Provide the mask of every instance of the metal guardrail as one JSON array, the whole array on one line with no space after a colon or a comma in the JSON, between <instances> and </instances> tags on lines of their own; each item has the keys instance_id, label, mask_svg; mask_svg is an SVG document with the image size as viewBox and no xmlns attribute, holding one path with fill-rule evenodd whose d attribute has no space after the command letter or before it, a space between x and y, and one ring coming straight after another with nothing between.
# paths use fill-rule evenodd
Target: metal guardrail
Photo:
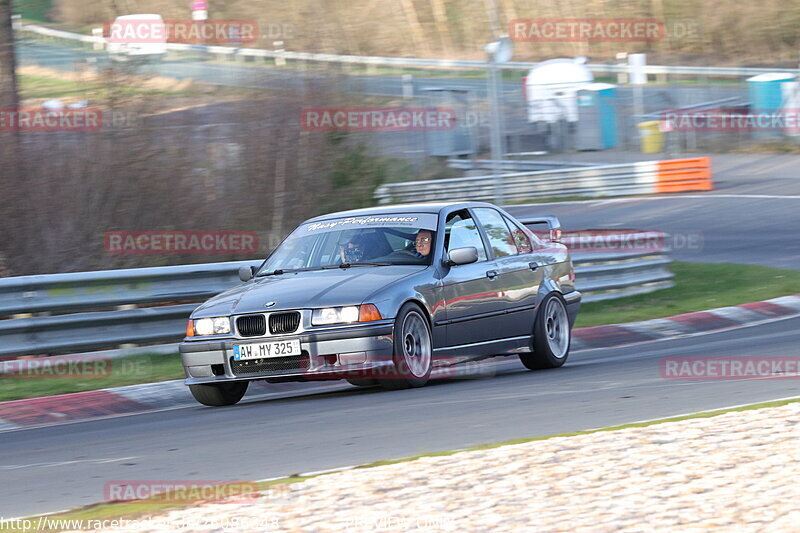
<instances>
[{"instance_id":1,"label":"metal guardrail","mask_svg":"<svg viewBox=\"0 0 800 533\"><path fill-rule=\"evenodd\" d=\"M374 196L380 204L433 201L490 200L496 197L500 189L502 198L513 201L547 197L591 197L633 195L694 190L711 190L710 158L694 158L587 167L464 177L434 180L391 183L382 185L376 189Z\"/></svg>"},{"instance_id":2,"label":"metal guardrail","mask_svg":"<svg viewBox=\"0 0 800 533\"><path fill-rule=\"evenodd\" d=\"M556 169L584 167L593 167L597 165L586 163L566 162L543 160L514 160L510 159L502 160L480 159L447 159L447 165L449 168L465 170L493 170L499 167L502 171L528 170L532 171Z\"/></svg>"},{"instance_id":3,"label":"metal guardrail","mask_svg":"<svg viewBox=\"0 0 800 533\"><path fill-rule=\"evenodd\" d=\"M78 311L133 304L196 301L212 296L239 282L238 269L240 265L258 265L261 261L245 261L130 269L0 278L0 317L23 313Z\"/></svg>"},{"instance_id":4,"label":"metal guardrail","mask_svg":"<svg viewBox=\"0 0 800 533\"><path fill-rule=\"evenodd\" d=\"M287 60L315 62L325 62L371 66L426 67L445 69L461 68L466 69L485 69L489 66L485 61L471 60L452 60L440 59L342 55L296 52L276 50L255 49L173 43L167 43L167 50L177 52L196 52L238 58L257 57L274 59L282 64ZM748 77L766 73L784 73L797 74L799 69L730 67L645 65L634 68L646 74L658 76L679 75L734 77ZM62 39L97 45L104 45L105 41L102 37L78 34L57 30L36 25L23 25L18 30L58 39ZM634 67L624 64L587 64L588 69L596 73L631 73ZM503 64L503 69L528 71L538 64L534 62L508 62Z\"/></svg>"},{"instance_id":5,"label":"metal guardrail","mask_svg":"<svg viewBox=\"0 0 800 533\"><path fill-rule=\"evenodd\" d=\"M198 302L239 284L238 270L241 265L258 266L262 261L244 261L104 271L0 278L0 316L13 317L0 322L0 356L68 353L116 346L132 343L141 344L177 341L183 337L187 317L198 304L178 302ZM155 307L135 308L135 305L172 304ZM33 314L66 313L48 316L29 316Z\"/></svg>"},{"instance_id":6,"label":"metal guardrail","mask_svg":"<svg viewBox=\"0 0 800 533\"><path fill-rule=\"evenodd\" d=\"M584 302L608 300L638 294L643 294L674 286L673 276L668 267L671 262L667 251L614 254L590 254L576 253L572 255L575 271L577 288L582 292Z\"/></svg>"},{"instance_id":7,"label":"metal guardrail","mask_svg":"<svg viewBox=\"0 0 800 533\"><path fill-rule=\"evenodd\" d=\"M62 353L72 353L133 343L140 344L168 342L180 340L184 335L188 316L198 304L179 305L101 312L80 313L64 315L4 320L0 320L0 356L21 355L38 355Z\"/></svg>"},{"instance_id":8,"label":"metal guardrail","mask_svg":"<svg viewBox=\"0 0 800 533\"><path fill-rule=\"evenodd\" d=\"M85 311L117 305L166 303L192 299L198 301L239 284L238 269L240 265L258 265L259 260L179 266L4 278L0 280L4 310L0 315L8 316L10 312L27 314L0 320L0 357L6 358L21 355L52 355L116 347L126 344L142 344L176 342L183 338L187 319L197 303L111 310ZM671 286L667 252L647 253L576 253L574 257L578 288L585 292L585 301L615 298ZM58 311L66 314L43 316L26 316L33 312Z\"/></svg>"}]
</instances>

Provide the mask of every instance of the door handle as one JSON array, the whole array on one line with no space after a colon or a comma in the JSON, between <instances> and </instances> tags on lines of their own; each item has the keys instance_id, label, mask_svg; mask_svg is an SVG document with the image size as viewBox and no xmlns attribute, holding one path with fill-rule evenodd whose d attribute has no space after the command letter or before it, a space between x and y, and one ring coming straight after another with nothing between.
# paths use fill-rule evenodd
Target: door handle
<instances>
[{"instance_id":1,"label":"door handle","mask_svg":"<svg viewBox=\"0 0 800 533\"><path fill-rule=\"evenodd\" d=\"M529 268L533 271L535 272L538 268L540 266L538 263L534 262L530 262L529 264Z\"/></svg>"},{"instance_id":2,"label":"door handle","mask_svg":"<svg viewBox=\"0 0 800 533\"><path fill-rule=\"evenodd\" d=\"M491 280L492 280L496 279L498 275L497 271L491 270L486 272L486 276Z\"/></svg>"}]
</instances>

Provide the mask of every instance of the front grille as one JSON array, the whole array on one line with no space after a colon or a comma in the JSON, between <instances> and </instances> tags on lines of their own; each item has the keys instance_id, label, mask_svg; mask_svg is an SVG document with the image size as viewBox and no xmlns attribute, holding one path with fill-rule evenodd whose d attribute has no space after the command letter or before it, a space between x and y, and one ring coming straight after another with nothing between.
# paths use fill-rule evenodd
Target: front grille
<instances>
[{"instance_id":1,"label":"front grille","mask_svg":"<svg viewBox=\"0 0 800 533\"><path fill-rule=\"evenodd\" d=\"M264 315L247 315L245 316L241 316L236 319L236 326L240 336L245 337L249 337L262 336L266 334L266 321Z\"/></svg>"},{"instance_id":2,"label":"front grille","mask_svg":"<svg viewBox=\"0 0 800 533\"><path fill-rule=\"evenodd\" d=\"M301 313L294 311L296 312L278 313L274 313L269 316L269 326L271 334L275 335L280 334L287 334L296 331L300 323Z\"/></svg>"},{"instance_id":3,"label":"front grille","mask_svg":"<svg viewBox=\"0 0 800 533\"><path fill-rule=\"evenodd\" d=\"M303 355L274 358L266 358L242 361L235 361L232 357L230 360L231 368L234 374L275 373L279 373L295 371L303 371L308 369L310 365L310 359L308 355L304 353Z\"/></svg>"}]
</instances>

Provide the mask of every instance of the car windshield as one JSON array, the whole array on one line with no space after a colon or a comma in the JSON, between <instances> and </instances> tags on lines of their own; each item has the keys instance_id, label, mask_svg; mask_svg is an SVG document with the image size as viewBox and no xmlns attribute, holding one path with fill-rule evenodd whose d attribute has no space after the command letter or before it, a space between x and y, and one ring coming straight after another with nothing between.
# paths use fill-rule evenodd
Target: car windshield
<instances>
[{"instance_id":1,"label":"car windshield","mask_svg":"<svg viewBox=\"0 0 800 533\"><path fill-rule=\"evenodd\" d=\"M270 256L259 272L259 276L293 270L310 270L339 267L397 265L430 265L435 238L436 214L407 214L373 215L332 219L303 224L296 229Z\"/></svg>"}]
</instances>

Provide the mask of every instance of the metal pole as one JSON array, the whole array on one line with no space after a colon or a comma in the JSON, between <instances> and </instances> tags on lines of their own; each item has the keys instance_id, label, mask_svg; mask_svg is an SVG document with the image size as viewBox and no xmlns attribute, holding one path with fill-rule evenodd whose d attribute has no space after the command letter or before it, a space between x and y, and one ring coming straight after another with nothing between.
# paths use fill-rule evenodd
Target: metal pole
<instances>
[{"instance_id":1,"label":"metal pole","mask_svg":"<svg viewBox=\"0 0 800 533\"><path fill-rule=\"evenodd\" d=\"M413 76L410 74L403 74L401 80L402 78L402 87L403 97L405 100L409 100L413 98L414 94Z\"/></svg>"},{"instance_id":2,"label":"metal pole","mask_svg":"<svg viewBox=\"0 0 800 533\"><path fill-rule=\"evenodd\" d=\"M489 53L488 62L488 95L491 119L490 126L490 137L492 165L492 172L496 177L494 184L494 202L501 206L505 199L504 180L502 177L502 169L501 160L503 156L501 122L498 89L498 70L497 65L494 59L494 54Z\"/></svg>"}]
</instances>

